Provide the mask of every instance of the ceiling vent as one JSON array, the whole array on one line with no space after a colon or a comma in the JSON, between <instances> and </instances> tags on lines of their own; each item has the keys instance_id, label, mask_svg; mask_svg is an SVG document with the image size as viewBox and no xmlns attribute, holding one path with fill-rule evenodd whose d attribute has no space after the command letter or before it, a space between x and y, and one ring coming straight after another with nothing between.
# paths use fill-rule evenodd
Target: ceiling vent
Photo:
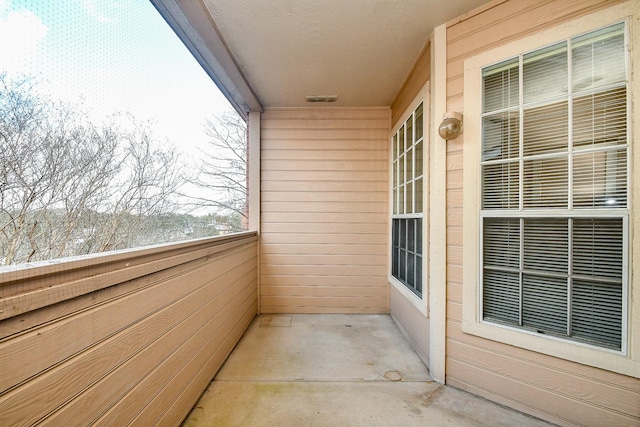
<instances>
[{"instance_id":1,"label":"ceiling vent","mask_svg":"<svg viewBox=\"0 0 640 427\"><path fill-rule=\"evenodd\" d=\"M313 95L311 96L306 96L306 98L307 102L311 102L313 103L318 102L327 103L336 102L339 96L335 95Z\"/></svg>"}]
</instances>

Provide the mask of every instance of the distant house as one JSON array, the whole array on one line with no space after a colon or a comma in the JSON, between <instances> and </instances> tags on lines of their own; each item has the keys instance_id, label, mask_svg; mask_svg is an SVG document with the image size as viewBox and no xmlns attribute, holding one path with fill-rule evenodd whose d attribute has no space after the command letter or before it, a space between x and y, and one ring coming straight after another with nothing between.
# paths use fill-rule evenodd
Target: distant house
<instances>
[{"instance_id":1,"label":"distant house","mask_svg":"<svg viewBox=\"0 0 640 427\"><path fill-rule=\"evenodd\" d=\"M145 393L147 413L127 398L126 372L103 417L134 417L139 423L182 419L256 313L390 313L428 367L434 379L560 425L639 425L640 421L640 225L640 163L638 107L640 103L640 0L579 0L341 1L266 2L151 0L247 122L249 136L249 233L219 241L184 244L137 255L133 262L116 253L94 268L120 285L103 288L100 310L109 308L120 286L122 307L149 309L144 328L156 329L152 302L167 312L188 316L209 297L214 320L207 319L198 345L168 331L158 346L189 358L176 376L178 361L151 352L154 366L172 365L170 374L159 369L135 386ZM82 279L88 288L72 287L76 266L2 277L17 291L9 296L38 312L28 326L53 325L90 315L80 309L95 278ZM47 370L40 378L53 381L60 365L34 358L31 367L4 375L7 389ZM160 279L176 294L199 293L183 301L166 294L135 300L127 291ZM17 292L29 277L34 287L49 273L60 278L60 292L38 287L39 300ZM113 327L100 326L91 336L131 327L133 315L127 321L103 315ZM67 354L55 347L60 359L77 357L94 343L88 337ZM57 303L74 296L73 307L61 311L45 307L43 301ZM124 341L134 343L143 333L131 329ZM208 276L193 272L199 265ZM201 334L194 325L188 334Z\"/></svg>"},{"instance_id":2,"label":"distant house","mask_svg":"<svg viewBox=\"0 0 640 427\"><path fill-rule=\"evenodd\" d=\"M213 228L220 234L227 234L233 231L233 226L229 224L218 223L214 223L216 224L213 224Z\"/></svg>"}]
</instances>

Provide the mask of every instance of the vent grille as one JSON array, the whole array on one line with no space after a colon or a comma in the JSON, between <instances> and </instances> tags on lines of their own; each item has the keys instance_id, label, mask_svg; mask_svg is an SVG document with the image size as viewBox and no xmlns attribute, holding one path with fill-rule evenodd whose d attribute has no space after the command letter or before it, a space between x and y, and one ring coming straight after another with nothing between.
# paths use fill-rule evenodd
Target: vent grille
<instances>
[{"instance_id":1,"label":"vent grille","mask_svg":"<svg viewBox=\"0 0 640 427\"><path fill-rule=\"evenodd\" d=\"M318 102L325 103L329 103L336 102L339 96L335 95L312 95L310 96L306 96L307 103L308 102L312 102L314 103Z\"/></svg>"}]
</instances>

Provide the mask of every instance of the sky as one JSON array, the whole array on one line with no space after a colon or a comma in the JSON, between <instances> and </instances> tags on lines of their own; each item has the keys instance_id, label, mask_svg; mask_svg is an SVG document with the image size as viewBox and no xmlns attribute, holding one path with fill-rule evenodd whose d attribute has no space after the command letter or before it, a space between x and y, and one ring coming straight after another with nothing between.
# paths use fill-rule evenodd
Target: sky
<instances>
[{"instance_id":1,"label":"sky","mask_svg":"<svg viewBox=\"0 0 640 427\"><path fill-rule=\"evenodd\" d=\"M207 141L202 129L205 120L232 108L208 76L157 12L148 0L0 0L0 72L5 71L11 76L26 75L34 80L37 90L51 99L82 105L92 119L98 120L116 112L133 114L137 121L152 121L156 137L167 138L177 147L182 148L192 156Z\"/></svg>"}]
</instances>

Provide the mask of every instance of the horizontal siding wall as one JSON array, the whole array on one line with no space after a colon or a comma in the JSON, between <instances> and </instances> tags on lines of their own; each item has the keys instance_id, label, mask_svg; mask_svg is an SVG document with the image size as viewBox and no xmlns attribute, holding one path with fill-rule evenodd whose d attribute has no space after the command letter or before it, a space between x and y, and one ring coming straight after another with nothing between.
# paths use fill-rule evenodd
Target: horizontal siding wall
<instances>
[{"instance_id":1,"label":"horizontal siding wall","mask_svg":"<svg viewBox=\"0 0 640 427\"><path fill-rule=\"evenodd\" d=\"M45 425L49 426L126 425L179 425L197 400L257 313L257 238L255 232L95 256L0 273L0 301L14 300L19 308L6 317L6 310L0 311L0 426Z\"/></svg>"},{"instance_id":2,"label":"horizontal siding wall","mask_svg":"<svg viewBox=\"0 0 640 427\"><path fill-rule=\"evenodd\" d=\"M261 270L260 310L264 313L388 313L387 253L388 219L388 166L389 108L310 108L305 109L267 109L261 118L261 235L260 254Z\"/></svg>"},{"instance_id":3,"label":"horizontal siding wall","mask_svg":"<svg viewBox=\"0 0 640 427\"><path fill-rule=\"evenodd\" d=\"M428 367L430 366L429 341L429 319L414 306L408 299L392 286L390 288L390 310L391 316L402 332L407 338L424 364Z\"/></svg>"},{"instance_id":4,"label":"horizontal siding wall","mask_svg":"<svg viewBox=\"0 0 640 427\"><path fill-rule=\"evenodd\" d=\"M447 170L447 333L446 382L498 402L562 425L619 426L640 425L640 380L487 340L462 332L462 276L463 223L462 218L463 188L462 155L465 134L453 141L448 141ZM463 111L463 65L466 58L513 40L542 31L546 28L620 2L599 0L583 0L576 2L561 0L530 0L506 1L495 1L449 25L447 31L447 110Z\"/></svg>"},{"instance_id":5,"label":"horizontal siding wall","mask_svg":"<svg viewBox=\"0 0 640 427\"><path fill-rule=\"evenodd\" d=\"M395 128L397 123L401 120L406 119L403 116L413 100L424 87L430 79L431 69L431 46L428 41L416 61L399 92L392 104L392 128Z\"/></svg>"}]
</instances>

